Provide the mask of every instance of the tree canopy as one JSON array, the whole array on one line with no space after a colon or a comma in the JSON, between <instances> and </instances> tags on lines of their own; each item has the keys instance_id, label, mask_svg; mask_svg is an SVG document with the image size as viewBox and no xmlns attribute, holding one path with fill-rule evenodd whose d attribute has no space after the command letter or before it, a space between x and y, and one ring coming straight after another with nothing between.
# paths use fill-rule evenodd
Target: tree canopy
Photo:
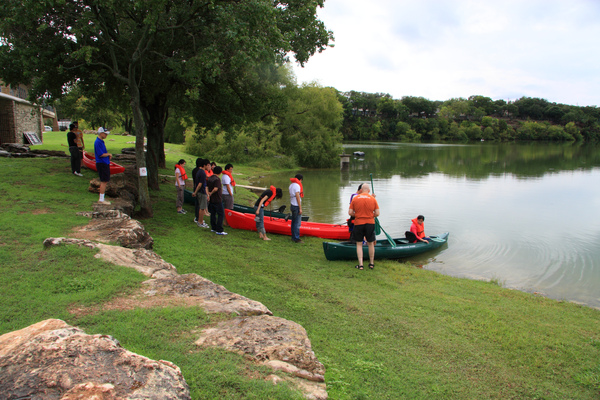
<instances>
[{"instance_id":1,"label":"tree canopy","mask_svg":"<svg viewBox=\"0 0 600 400\"><path fill-rule=\"evenodd\" d=\"M252 101L252 91L260 87L256 83L262 76L258 71L270 65L286 62L291 54L302 65L316 52L324 50L333 39L332 34L316 16L317 7L323 7L323 0L296 0L282 1L260 0L193 0L185 1L163 0L136 1L78 0L47 1L29 0L5 0L0 5L0 66L0 76L9 84L24 83L32 86L32 94L58 99L75 83L84 90L94 90L104 86L116 92L125 91L130 101L136 134L136 156L138 167L148 166L148 179L139 176L141 213L152 215L148 192L148 181L158 188L158 166L164 158L164 129L169 103L191 94L194 101L224 118L257 107ZM148 154L144 155L144 135L148 140Z\"/></svg>"}]
</instances>

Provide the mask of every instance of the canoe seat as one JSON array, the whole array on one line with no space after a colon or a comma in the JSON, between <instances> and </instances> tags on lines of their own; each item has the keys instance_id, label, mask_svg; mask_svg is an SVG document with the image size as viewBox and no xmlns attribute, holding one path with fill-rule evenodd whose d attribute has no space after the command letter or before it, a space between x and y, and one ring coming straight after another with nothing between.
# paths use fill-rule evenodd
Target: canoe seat
<instances>
[{"instance_id":1,"label":"canoe seat","mask_svg":"<svg viewBox=\"0 0 600 400\"><path fill-rule=\"evenodd\" d=\"M397 239L394 241L398 244L409 244L409 241L406 239Z\"/></svg>"}]
</instances>

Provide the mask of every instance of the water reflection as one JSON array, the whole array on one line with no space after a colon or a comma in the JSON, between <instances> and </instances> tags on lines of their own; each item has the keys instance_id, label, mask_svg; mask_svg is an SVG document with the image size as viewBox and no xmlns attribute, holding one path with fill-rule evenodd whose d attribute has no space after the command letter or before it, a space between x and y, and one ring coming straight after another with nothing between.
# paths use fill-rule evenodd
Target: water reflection
<instances>
[{"instance_id":1,"label":"water reflection","mask_svg":"<svg viewBox=\"0 0 600 400\"><path fill-rule=\"evenodd\" d=\"M349 170L303 170L305 191L304 208L313 221L339 223L346 219L350 196L361 182L369 181L369 174L373 174L375 192L382 211L380 220L385 230L393 236L401 236L410 226L410 220L420 213L426 215L426 232L433 234L447 231L451 233L448 247L410 260L428 268L452 275L481 279L496 279L508 286L524 290L542 292L553 298L574 300L600 308L600 152L597 146L537 144L528 145L504 144L448 145L351 143L345 146L346 154L358 150L366 152L365 157L351 159ZM291 173L272 175L256 183L263 185L274 184L287 192ZM285 195L280 204L289 204L289 196Z\"/></svg>"}]
</instances>

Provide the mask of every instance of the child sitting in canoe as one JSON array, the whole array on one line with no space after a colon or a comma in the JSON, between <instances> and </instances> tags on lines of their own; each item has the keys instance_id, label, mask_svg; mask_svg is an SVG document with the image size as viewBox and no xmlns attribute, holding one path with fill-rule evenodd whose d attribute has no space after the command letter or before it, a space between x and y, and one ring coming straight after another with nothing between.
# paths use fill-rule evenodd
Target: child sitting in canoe
<instances>
[{"instance_id":1,"label":"child sitting in canoe","mask_svg":"<svg viewBox=\"0 0 600 400\"><path fill-rule=\"evenodd\" d=\"M411 243L415 243L418 241L429 243L430 237L426 237L424 233L424 216L419 214L416 218L412 219L412 223L410 231L405 232L406 237Z\"/></svg>"}]
</instances>

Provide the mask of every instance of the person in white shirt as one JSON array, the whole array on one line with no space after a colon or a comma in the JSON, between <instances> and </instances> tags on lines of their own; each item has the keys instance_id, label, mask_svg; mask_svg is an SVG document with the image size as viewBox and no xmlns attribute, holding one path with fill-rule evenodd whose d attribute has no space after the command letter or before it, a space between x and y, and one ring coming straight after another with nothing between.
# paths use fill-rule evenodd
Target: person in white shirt
<instances>
[{"instance_id":1,"label":"person in white shirt","mask_svg":"<svg viewBox=\"0 0 600 400\"><path fill-rule=\"evenodd\" d=\"M291 183L289 187L290 199L292 215L291 230L291 240L296 243L301 243L302 241L300 238L300 230L302 214L302 200L301 200L304 195L302 183L303 177L301 174L296 174L294 178L290 178Z\"/></svg>"}]
</instances>

